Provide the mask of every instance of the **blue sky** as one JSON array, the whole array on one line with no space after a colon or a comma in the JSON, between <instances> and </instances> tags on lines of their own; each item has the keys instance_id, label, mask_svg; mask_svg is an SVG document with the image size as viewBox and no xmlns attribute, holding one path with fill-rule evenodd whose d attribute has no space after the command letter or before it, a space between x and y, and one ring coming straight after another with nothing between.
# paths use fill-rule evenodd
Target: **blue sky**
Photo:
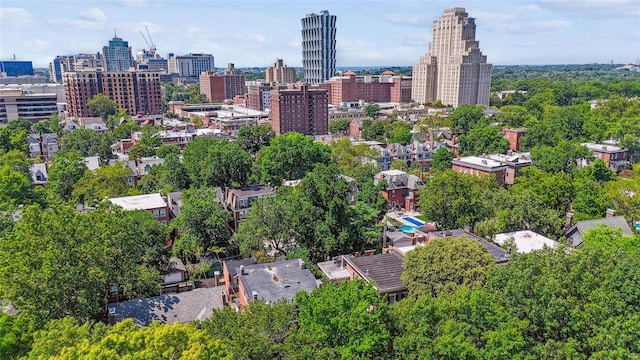
<instances>
[{"instance_id":1,"label":"blue sky","mask_svg":"<svg viewBox=\"0 0 640 360\"><path fill-rule=\"evenodd\" d=\"M300 20L305 14L325 10L337 16L337 66L394 65L412 65L427 49L432 36L432 22L440 16L446 7L465 7L470 16L477 19L477 39L483 52L493 64L551 64L609 62L628 63L640 58L640 0L540 0L410 1L406 0L278 1L242 1L116 0L112 1L42 0L2 1L0 5L0 59L9 59L15 54L17 59L32 60L35 66L44 67L57 55L100 51L112 36L116 27L118 36L128 41L134 52L146 46L139 32L147 26L160 54L198 52L213 53L217 67L225 67L227 62L235 63L236 67L269 66L279 57L290 66L301 66Z\"/></svg>"}]
</instances>

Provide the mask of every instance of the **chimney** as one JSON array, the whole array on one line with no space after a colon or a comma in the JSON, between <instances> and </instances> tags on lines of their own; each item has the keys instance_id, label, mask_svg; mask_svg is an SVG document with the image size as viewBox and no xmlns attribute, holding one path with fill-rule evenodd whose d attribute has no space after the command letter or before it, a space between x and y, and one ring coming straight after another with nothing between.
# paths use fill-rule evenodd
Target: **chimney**
<instances>
[{"instance_id":1,"label":"chimney","mask_svg":"<svg viewBox=\"0 0 640 360\"><path fill-rule=\"evenodd\" d=\"M566 215L565 229L566 229L570 228L573 224L573 219L574 215L573 213L567 212Z\"/></svg>"},{"instance_id":2,"label":"chimney","mask_svg":"<svg viewBox=\"0 0 640 360\"><path fill-rule=\"evenodd\" d=\"M258 299L258 295L257 291L252 291L252 296L253 300L257 300Z\"/></svg>"},{"instance_id":3,"label":"chimney","mask_svg":"<svg viewBox=\"0 0 640 360\"><path fill-rule=\"evenodd\" d=\"M245 273L245 269L244 265L240 265L240 271L241 275L244 275Z\"/></svg>"},{"instance_id":4,"label":"chimney","mask_svg":"<svg viewBox=\"0 0 640 360\"><path fill-rule=\"evenodd\" d=\"M215 272L214 270L214 286L219 286L220 276L220 272L216 270Z\"/></svg>"},{"instance_id":5,"label":"chimney","mask_svg":"<svg viewBox=\"0 0 640 360\"><path fill-rule=\"evenodd\" d=\"M114 307L110 307L108 310L108 321L109 325L115 325L116 323L116 308Z\"/></svg>"},{"instance_id":6,"label":"chimney","mask_svg":"<svg viewBox=\"0 0 640 360\"><path fill-rule=\"evenodd\" d=\"M469 225L465 225L463 229L465 233L470 234L472 233L472 227Z\"/></svg>"},{"instance_id":7,"label":"chimney","mask_svg":"<svg viewBox=\"0 0 640 360\"><path fill-rule=\"evenodd\" d=\"M316 288L320 288L323 284L322 280L320 279L316 279Z\"/></svg>"},{"instance_id":8,"label":"chimney","mask_svg":"<svg viewBox=\"0 0 640 360\"><path fill-rule=\"evenodd\" d=\"M615 213L616 213L615 209L607 209L606 212L605 218L611 218L615 217Z\"/></svg>"},{"instance_id":9,"label":"chimney","mask_svg":"<svg viewBox=\"0 0 640 360\"><path fill-rule=\"evenodd\" d=\"M224 290L222 292L221 290L221 295L222 303L224 306L228 305L227 296Z\"/></svg>"},{"instance_id":10,"label":"chimney","mask_svg":"<svg viewBox=\"0 0 640 360\"><path fill-rule=\"evenodd\" d=\"M298 259L298 265L299 269L304 269L306 268L305 265L304 261L302 259Z\"/></svg>"}]
</instances>

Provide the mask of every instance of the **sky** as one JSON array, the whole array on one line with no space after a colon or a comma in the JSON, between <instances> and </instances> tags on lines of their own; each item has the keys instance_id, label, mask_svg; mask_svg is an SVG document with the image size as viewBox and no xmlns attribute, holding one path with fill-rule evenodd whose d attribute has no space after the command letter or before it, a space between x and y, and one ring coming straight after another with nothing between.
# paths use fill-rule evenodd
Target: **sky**
<instances>
[{"instance_id":1,"label":"sky","mask_svg":"<svg viewBox=\"0 0 640 360\"><path fill-rule=\"evenodd\" d=\"M280 57L288 66L302 66L300 19L307 14L326 10L337 16L337 66L406 66L414 64L428 49L428 44L432 37L432 24L446 8L465 7L470 17L476 18L476 39L489 62L498 65L573 64L598 63L635 63L640 57L640 0L478 0L470 1L349 0L335 1L301 0L254 1L125 0L80 1L76 0L1 0L0 5L0 60L15 59L33 61L35 67L46 67L56 55L99 52L113 36L115 27L118 36L128 41L134 53L147 46L140 33L147 27L159 54L213 53L218 68L232 62L238 67L269 67Z\"/></svg>"}]
</instances>

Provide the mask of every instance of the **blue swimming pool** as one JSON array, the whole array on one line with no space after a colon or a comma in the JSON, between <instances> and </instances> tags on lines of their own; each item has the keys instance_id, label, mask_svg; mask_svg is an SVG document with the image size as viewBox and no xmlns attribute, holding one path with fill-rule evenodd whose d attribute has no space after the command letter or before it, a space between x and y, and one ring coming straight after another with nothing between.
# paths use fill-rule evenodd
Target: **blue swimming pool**
<instances>
[{"instance_id":1,"label":"blue swimming pool","mask_svg":"<svg viewBox=\"0 0 640 360\"><path fill-rule=\"evenodd\" d=\"M403 217L402 219L416 226L420 227L424 226L424 222L418 220L412 217Z\"/></svg>"},{"instance_id":2,"label":"blue swimming pool","mask_svg":"<svg viewBox=\"0 0 640 360\"><path fill-rule=\"evenodd\" d=\"M411 234L416 232L416 227L414 226L403 225L405 226L400 226L399 228L402 232Z\"/></svg>"}]
</instances>

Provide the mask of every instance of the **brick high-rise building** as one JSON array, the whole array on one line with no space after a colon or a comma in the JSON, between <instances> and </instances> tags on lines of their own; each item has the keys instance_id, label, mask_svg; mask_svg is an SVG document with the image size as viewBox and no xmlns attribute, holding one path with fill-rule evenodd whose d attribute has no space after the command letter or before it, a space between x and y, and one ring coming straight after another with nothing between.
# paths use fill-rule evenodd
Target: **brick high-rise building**
<instances>
[{"instance_id":1,"label":"brick high-rise building","mask_svg":"<svg viewBox=\"0 0 640 360\"><path fill-rule=\"evenodd\" d=\"M228 63L228 68L223 72L224 79L224 83L225 99L232 99L238 95L244 95L246 90L245 87L245 75L239 70L235 68L233 63Z\"/></svg>"},{"instance_id":2,"label":"brick high-rise building","mask_svg":"<svg viewBox=\"0 0 640 360\"><path fill-rule=\"evenodd\" d=\"M312 89L306 84L297 88L287 89L277 89L271 91L271 122L272 128L276 134L282 134L288 132L297 132L307 135L320 135L328 133L328 92L324 89Z\"/></svg>"},{"instance_id":3,"label":"brick high-rise building","mask_svg":"<svg viewBox=\"0 0 640 360\"><path fill-rule=\"evenodd\" d=\"M266 76L266 82L271 83L294 83L296 80L296 72L295 68L284 65L282 59L277 59L273 66L269 67L265 70Z\"/></svg>"},{"instance_id":4,"label":"brick high-rise building","mask_svg":"<svg viewBox=\"0 0 640 360\"><path fill-rule=\"evenodd\" d=\"M225 87L224 76L219 75L212 71L207 71L200 74L199 80L200 90L201 94L205 95L209 102L221 102L225 100Z\"/></svg>"},{"instance_id":5,"label":"brick high-rise building","mask_svg":"<svg viewBox=\"0 0 640 360\"><path fill-rule=\"evenodd\" d=\"M355 102L361 100L369 102L401 102L410 101L411 87L411 78L407 77L397 77L390 71L386 71L379 75L363 75L357 76L353 71L347 71L341 76L333 77L326 82L330 90L330 104L337 106L345 102Z\"/></svg>"},{"instance_id":6,"label":"brick high-rise building","mask_svg":"<svg viewBox=\"0 0 640 360\"><path fill-rule=\"evenodd\" d=\"M90 117L95 115L87 106L87 102L95 95L101 93L115 101L118 108L125 109L129 115L146 114L162 114L162 93L159 73L147 71L123 71L105 72L98 70L65 72L63 78L64 82L69 114L74 117Z\"/></svg>"},{"instance_id":7,"label":"brick high-rise building","mask_svg":"<svg viewBox=\"0 0 640 360\"><path fill-rule=\"evenodd\" d=\"M412 77L400 76L395 76L392 78L393 84L390 89L391 92L390 97L390 102L407 102L411 101L412 81Z\"/></svg>"},{"instance_id":8,"label":"brick high-rise building","mask_svg":"<svg viewBox=\"0 0 640 360\"><path fill-rule=\"evenodd\" d=\"M491 64L487 64L487 57L479 50L479 42L475 40L476 30L475 19L468 16L464 8L457 7L445 10L441 18L435 21L433 25L433 40L429 45L429 50L413 68L413 75L412 96L413 100L423 103L440 100L445 104L456 107L463 104L479 104L488 105L491 79Z\"/></svg>"},{"instance_id":9,"label":"brick high-rise building","mask_svg":"<svg viewBox=\"0 0 640 360\"><path fill-rule=\"evenodd\" d=\"M336 15L330 15L328 11L324 10L317 14L308 14L301 20L302 24L303 69L305 82L310 83L321 83L334 76L336 64Z\"/></svg>"}]
</instances>

